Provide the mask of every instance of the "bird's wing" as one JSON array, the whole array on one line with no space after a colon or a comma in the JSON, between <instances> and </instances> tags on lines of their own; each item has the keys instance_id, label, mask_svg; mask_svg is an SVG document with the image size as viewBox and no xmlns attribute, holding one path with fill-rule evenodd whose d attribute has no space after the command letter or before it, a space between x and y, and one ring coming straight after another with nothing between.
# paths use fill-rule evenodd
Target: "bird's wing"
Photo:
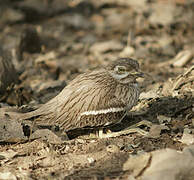
<instances>
[{"instance_id":1,"label":"bird's wing","mask_svg":"<svg viewBox=\"0 0 194 180\"><path fill-rule=\"evenodd\" d=\"M93 72L80 75L72 81L55 97L38 109L36 111L25 114L25 119L36 117L36 125L59 125L62 129L67 130L89 126L101 126L110 124L119 118L115 116L111 116L111 112L122 112L126 105L120 100L115 95L115 91L116 87L115 82L108 78L106 73L102 74L101 73L99 77L99 72L93 70ZM113 113L115 115L119 113ZM96 119L92 117L96 116Z\"/></svg>"},{"instance_id":2,"label":"bird's wing","mask_svg":"<svg viewBox=\"0 0 194 180\"><path fill-rule=\"evenodd\" d=\"M86 126L93 126L104 125L110 122L106 122L111 119L108 116L107 119L102 119L104 114L110 115L111 112L125 111L125 106L122 101L119 100L115 95L115 89L116 87L114 83L107 82L107 84L103 83L98 83L98 79L86 78L83 80L82 78L78 78L65 88L63 92L63 97L68 94L60 108L56 117L56 123L58 124L66 130L71 129L78 128ZM89 115L93 115L97 117L98 114L103 114L101 118L102 120L98 122ZM91 120L86 121L89 116ZM87 116L83 120L82 116Z\"/></svg>"}]
</instances>

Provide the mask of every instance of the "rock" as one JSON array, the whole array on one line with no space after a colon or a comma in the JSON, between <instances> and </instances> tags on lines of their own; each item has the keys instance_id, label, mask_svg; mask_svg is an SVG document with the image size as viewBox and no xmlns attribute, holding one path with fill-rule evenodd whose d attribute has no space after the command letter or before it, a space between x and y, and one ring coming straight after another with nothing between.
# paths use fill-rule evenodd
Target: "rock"
<instances>
[{"instance_id":1,"label":"rock","mask_svg":"<svg viewBox=\"0 0 194 180\"><path fill-rule=\"evenodd\" d=\"M52 144L61 144L62 142L61 138L56 135L51 131L48 129L38 129L40 130L36 130L30 137L32 139L41 138L41 139L46 141Z\"/></svg>"},{"instance_id":2,"label":"rock","mask_svg":"<svg viewBox=\"0 0 194 180\"><path fill-rule=\"evenodd\" d=\"M151 90L147 92L142 92L140 95L139 99L146 99L155 98L159 97L159 95L157 91L158 90L153 89L155 90Z\"/></svg>"},{"instance_id":3,"label":"rock","mask_svg":"<svg viewBox=\"0 0 194 180\"><path fill-rule=\"evenodd\" d=\"M194 117L192 120L192 125L194 128ZM194 108L192 108L192 112L194 112Z\"/></svg>"},{"instance_id":4,"label":"rock","mask_svg":"<svg viewBox=\"0 0 194 180\"><path fill-rule=\"evenodd\" d=\"M152 138L156 138L160 137L162 129L163 130L169 130L169 128L167 126L163 125L152 125L150 129L149 134L148 136Z\"/></svg>"},{"instance_id":5,"label":"rock","mask_svg":"<svg viewBox=\"0 0 194 180\"><path fill-rule=\"evenodd\" d=\"M179 141L185 144L189 145L194 144L194 134L189 134L184 132L182 137Z\"/></svg>"},{"instance_id":6,"label":"rock","mask_svg":"<svg viewBox=\"0 0 194 180\"><path fill-rule=\"evenodd\" d=\"M139 156L130 156L128 160L123 164L123 171L131 171L133 176L135 177L139 175L142 171L144 169L148 166L151 156L149 153L144 154Z\"/></svg>"},{"instance_id":7,"label":"rock","mask_svg":"<svg viewBox=\"0 0 194 180\"><path fill-rule=\"evenodd\" d=\"M101 0L95 1L97 0L91 0L92 3L97 7L103 6L108 4L109 5L111 6L112 4L125 7L130 6L137 8L137 10L139 10L146 7L146 2L148 1L144 0L132 0L128 1L124 0Z\"/></svg>"},{"instance_id":8,"label":"rock","mask_svg":"<svg viewBox=\"0 0 194 180\"><path fill-rule=\"evenodd\" d=\"M23 20L24 19L24 15L19 11L11 8L5 7L7 8L0 7L0 22L3 24L12 23Z\"/></svg>"},{"instance_id":9,"label":"rock","mask_svg":"<svg viewBox=\"0 0 194 180\"><path fill-rule=\"evenodd\" d=\"M171 149L169 149L157 150L149 153L145 153L137 156L130 156L123 165L123 171L128 171L130 172L130 176L135 177L139 180L165 180L183 180L181 179L187 180L194 179L194 145L185 148L182 152Z\"/></svg>"},{"instance_id":10,"label":"rock","mask_svg":"<svg viewBox=\"0 0 194 180\"><path fill-rule=\"evenodd\" d=\"M60 16L59 21L65 25L65 28L69 28L80 29L78 30L82 29L87 30L85 29L90 29L94 26L93 25L86 17L81 15L82 14L72 14L68 15L66 14L62 16Z\"/></svg>"},{"instance_id":11,"label":"rock","mask_svg":"<svg viewBox=\"0 0 194 180\"><path fill-rule=\"evenodd\" d=\"M190 150L186 150L182 153L178 151L170 149L167 149L155 151L151 153L152 157L149 167L146 168L141 178L143 180L170 180L180 180L182 179L187 180L194 179L194 170L193 172L194 166L194 153L192 153L194 149L193 145Z\"/></svg>"},{"instance_id":12,"label":"rock","mask_svg":"<svg viewBox=\"0 0 194 180\"><path fill-rule=\"evenodd\" d=\"M96 36L95 36L92 34L87 34L80 39L80 40L82 43L91 44L95 43L97 40Z\"/></svg>"},{"instance_id":13,"label":"rock","mask_svg":"<svg viewBox=\"0 0 194 180\"><path fill-rule=\"evenodd\" d=\"M133 55L134 55L135 51L135 49L133 47L129 46L127 46L127 48L126 46L120 54L120 57L129 57Z\"/></svg>"},{"instance_id":14,"label":"rock","mask_svg":"<svg viewBox=\"0 0 194 180\"><path fill-rule=\"evenodd\" d=\"M189 50L183 50L185 51L180 51L174 58L172 61L174 61L173 64L173 66L178 67L182 67L190 61L193 57L193 53Z\"/></svg>"},{"instance_id":15,"label":"rock","mask_svg":"<svg viewBox=\"0 0 194 180\"><path fill-rule=\"evenodd\" d=\"M166 26L164 25L168 25L172 23L173 23L175 12L176 8L174 4L169 2L170 3L164 3L160 2L162 3L155 3L152 8L152 12L150 17L149 18L150 23L153 24L160 24Z\"/></svg>"},{"instance_id":16,"label":"rock","mask_svg":"<svg viewBox=\"0 0 194 180\"><path fill-rule=\"evenodd\" d=\"M194 156L194 145L189 145L191 146L188 146L183 149L183 153L192 154L190 155Z\"/></svg>"},{"instance_id":17,"label":"rock","mask_svg":"<svg viewBox=\"0 0 194 180\"><path fill-rule=\"evenodd\" d=\"M90 48L90 52L94 54L97 53L104 53L108 51L119 51L123 49L124 48L123 44L120 43L120 42L113 40L109 40L111 41L100 42L93 44Z\"/></svg>"},{"instance_id":18,"label":"rock","mask_svg":"<svg viewBox=\"0 0 194 180\"><path fill-rule=\"evenodd\" d=\"M21 0L23 1L18 2L16 6L18 10L19 9L22 10L22 11L25 16L25 21L30 22L35 21L35 22L39 21L39 20L49 16L49 17L55 14L65 10L67 7L67 3L66 1L62 2L61 0L49 1L45 1L47 2L36 0L31 0L25 1Z\"/></svg>"},{"instance_id":19,"label":"rock","mask_svg":"<svg viewBox=\"0 0 194 180\"><path fill-rule=\"evenodd\" d=\"M172 80L171 78L166 82L165 83L162 90L162 94L164 95L168 95L177 96L179 94L190 93L188 94L194 95L193 85L194 75L194 65L190 67L185 71L185 72L176 77L176 79Z\"/></svg>"},{"instance_id":20,"label":"rock","mask_svg":"<svg viewBox=\"0 0 194 180\"><path fill-rule=\"evenodd\" d=\"M12 180L17 180L16 176L14 175L10 172L0 172L0 179L3 180L9 180L7 179Z\"/></svg>"},{"instance_id":21,"label":"rock","mask_svg":"<svg viewBox=\"0 0 194 180\"><path fill-rule=\"evenodd\" d=\"M0 141L3 142L18 142L22 140L26 140L27 139L24 135L23 128L21 124L16 121L12 120L8 118L1 118L0 121L1 121L0 126Z\"/></svg>"},{"instance_id":22,"label":"rock","mask_svg":"<svg viewBox=\"0 0 194 180\"><path fill-rule=\"evenodd\" d=\"M173 46L173 42L171 37L169 36L165 36L167 35L160 37L157 42L163 54L170 56L174 56L176 52L175 51Z\"/></svg>"},{"instance_id":23,"label":"rock","mask_svg":"<svg viewBox=\"0 0 194 180\"><path fill-rule=\"evenodd\" d=\"M104 29L110 30L114 32L115 30L115 32L122 31L120 32L124 31L127 31L128 29L128 28L125 24L125 22L131 17L127 14L118 12L117 9L106 9L108 10L104 10L103 13L106 16L104 22ZM132 23L130 20L129 23Z\"/></svg>"},{"instance_id":24,"label":"rock","mask_svg":"<svg viewBox=\"0 0 194 180\"><path fill-rule=\"evenodd\" d=\"M1 159L4 159L4 162L9 160L15 157L18 153L10 149L9 150L2 152L0 152L0 155Z\"/></svg>"}]
</instances>

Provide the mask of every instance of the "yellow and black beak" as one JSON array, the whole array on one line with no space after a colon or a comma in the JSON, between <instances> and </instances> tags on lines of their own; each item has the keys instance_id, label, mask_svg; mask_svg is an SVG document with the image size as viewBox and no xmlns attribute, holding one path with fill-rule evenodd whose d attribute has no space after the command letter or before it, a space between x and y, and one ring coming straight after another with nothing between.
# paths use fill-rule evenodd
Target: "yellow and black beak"
<instances>
[{"instance_id":1,"label":"yellow and black beak","mask_svg":"<svg viewBox=\"0 0 194 180\"><path fill-rule=\"evenodd\" d=\"M138 72L134 72L133 74L134 76L143 78L144 77L144 73L142 72L136 71Z\"/></svg>"}]
</instances>

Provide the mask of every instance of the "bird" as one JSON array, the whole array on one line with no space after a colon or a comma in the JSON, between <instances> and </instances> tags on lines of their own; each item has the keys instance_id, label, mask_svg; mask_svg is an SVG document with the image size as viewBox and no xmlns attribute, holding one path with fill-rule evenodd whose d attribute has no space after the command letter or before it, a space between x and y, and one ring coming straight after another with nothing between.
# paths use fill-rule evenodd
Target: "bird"
<instances>
[{"instance_id":1,"label":"bird","mask_svg":"<svg viewBox=\"0 0 194 180\"><path fill-rule=\"evenodd\" d=\"M140 93L140 90L138 86L137 78L144 77L144 73L140 71L140 67L138 61L131 58L118 58L103 68L91 71L89 71L79 75L66 86L58 95L36 110L30 112L24 113L22 119L34 119L35 124L42 125L51 125L58 126L62 130L66 132L70 130L86 128L91 128L104 127L112 125L119 123L130 109L137 104Z\"/></svg>"}]
</instances>

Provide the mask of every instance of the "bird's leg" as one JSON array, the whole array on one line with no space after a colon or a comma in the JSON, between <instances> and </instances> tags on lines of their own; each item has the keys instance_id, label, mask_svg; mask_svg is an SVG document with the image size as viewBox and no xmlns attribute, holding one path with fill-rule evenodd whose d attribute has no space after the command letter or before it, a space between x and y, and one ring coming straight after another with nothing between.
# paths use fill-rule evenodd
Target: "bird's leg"
<instances>
[{"instance_id":1,"label":"bird's leg","mask_svg":"<svg viewBox=\"0 0 194 180\"><path fill-rule=\"evenodd\" d=\"M139 134L144 136L148 134L149 133L139 128L132 128L130 129L131 128L120 131L116 132L111 132L109 129L109 132L105 134L105 133L100 134L99 138L105 138L116 137L129 134L134 133L139 133Z\"/></svg>"},{"instance_id":2,"label":"bird's leg","mask_svg":"<svg viewBox=\"0 0 194 180\"><path fill-rule=\"evenodd\" d=\"M116 137L123 135L125 135L133 133L138 133L143 136L147 135L148 133L148 132L138 127L143 126L151 127L152 125L152 123L150 121L144 120L139 122L135 124L134 124L131 126L123 130L116 132L112 132L109 130L107 130L107 133L103 133L103 132L102 128L100 131L99 129L99 138L103 138Z\"/></svg>"},{"instance_id":3,"label":"bird's leg","mask_svg":"<svg viewBox=\"0 0 194 180\"><path fill-rule=\"evenodd\" d=\"M99 139L104 138L105 138L106 135L107 134L102 131L105 129L101 128L97 130L96 129L94 133L90 133L89 138L90 139L97 138L101 138ZM107 133L109 131L110 132L112 131L108 130L107 129Z\"/></svg>"},{"instance_id":4,"label":"bird's leg","mask_svg":"<svg viewBox=\"0 0 194 180\"><path fill-rule=\"evenodd\" d=\"M150 121L144 120L139 122L135 124L134 124L131 126L126 128L126 129L116 132L111 132L111 130L110 129L106 129L106 133L103 132L103 128L100 128L98 131L97 129L95 134L91 133L90 136L90 138L102 138L117 137L123 135L125 135L133 133L138 133L143 136L147 135L148 133L148 132L140 128L140 126L152 127L152 123ZM123 118L124 118L127 113L125 113L122 117L119 122L121 122Z\"/></svg>"},{"instance_id":5,"label":"bird's leg","mask_svg":"<svg viewBox=\"0 0 194 180\"><path fill-rule=\"evenodd\" d=\"M106 130L106 133L103 132L103 129L100 129L95 132L97 133L90 133L89 139L98 138L105 138L116 137L129 134L134 133L138 133L143 136L145 136L149 133L148 132L138 127L139 126L137 122L137 127L133 127L136 125L132 125L132 127L129 127L123 130L117 132L113 132L109 129Z\"/></svg>"},{"instance_id":6,"label":"bird's leg","mask_svg":"<svg viewBox=\"0 0 194 180\"><path fill-rule=\"evenodd\" d=\"M99 139L100 138L103 137L103 133L104 135L103 130L104 129L99 129L98 134Z\"/></svg>"},{"instance_id":7,"label":"bird's leg","mask_svg":"<svg viewBox=\"0 0 194 180\"><path fill-rule=\"evenodd\" d=\"M84 136L84 138L89 139L87 138L91 139L94 139L99 138L99 135L100 137L102 133L103 135L103 129L99 129L97 130L93 131L95 132L90 132L89 134L89 138L88 136Z\"/></svg>"},{"instance_id":8,"label":"bird's leg","mask_svg":"<svg viewBox=\"0 0 194 180\"><path fill-rule=\"evenodd\" d=\"M139 122L135 124L134 124L131 126L125 129L118 132L111 133L110 135L108 134L106 134L110 137L113 136L111 137L121 136L119 135L124 135L132 133L139 133L139 134L144 136L148 134L148 132L138 127L143 126L151 127L152 125L152 123L150 121L144 120Z\"/></svg>"}]
</instances>

